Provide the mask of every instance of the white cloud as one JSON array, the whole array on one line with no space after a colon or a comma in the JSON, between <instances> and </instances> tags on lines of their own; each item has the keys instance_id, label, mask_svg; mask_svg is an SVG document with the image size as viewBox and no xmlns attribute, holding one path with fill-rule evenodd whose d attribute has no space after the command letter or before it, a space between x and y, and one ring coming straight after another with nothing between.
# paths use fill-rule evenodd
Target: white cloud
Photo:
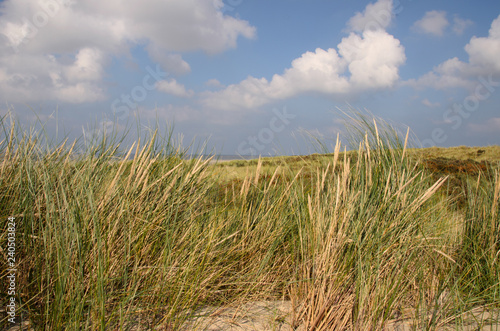
<instances>
[{"instance_id":1,"label":"white cloud","mask_svg":"<svg viewBox=\"0 0 500 331\"><path fill-rule=\"evenodd\" d=\"M162 80L157 82L155 86L157 90L169 94L180 97L187 98L191 97L194 95L194 91L190 90L186 90L185 86L181 84L179 84L175 79L171 79L169 80Z\"/></svg>"},{"instance_id":2,"label":"white cloud","mask_svg":"<svg viewBox=\"0 0 500 331\"><path fill-rule=\"evenodd\" d=\"M74 103L79 103L97 101L101 100L104 98L102 90L94 85L84 82L80 82L74 85L64 86L59 89L53 93L55 99L63 102Z\"/></svg>"},{"instance_id":3,"label":"white cloud","mask_svg":"<svg viewBox=\"0 0 500 331\"><path fill-rule=\"evenodd\" d=\"M225 86L218 80L216 79L211 79L206 82L205 83L206 86L218 88L223 87Z\"/></svg>"},{"instance_id":4,"label":"white cloud","mask_svg":"<svg viewBox=\"0 0 500 331\"><path fill-rule=\"evenodd\" d=\"M417 31L422 33L429 34L437 36L443 36L445 28L449 25L449 23L446 17L446 12L433 10L426 13L423 18L419 20L414 23L413 28Z\"/></svg>"},{"instance_id":5,"label":"white cloud","mask_svg":"<svg viewBox=\"0 0 500 331\"><path fill-rule=\"evenodd\" d=\"M465 49L469 56L469 62L460 61L457 57L449 59L437 66L430 72L417 79L412 79L404 83L417 88L427 88L446 89L459 87L471 90L477 86L477 77L482 75L487 76L493 74L500 74L500 57L497 55L500 54L500 14L492 23L488 37L478 37L474 36L465 47Z\"/></svg>"},{"instance_id":6,"label":"white cloud","mask_svg":"<svg viewBox=\"0 0 500 331\"><path fill-rule=\"evenodd\" d=\"M275 100L288 98L300 93L313 91L327 93L345 94L349 92L349 83L347 78L339 75L345 71L347 63L340 57L335 49L324 50L319 48L312 52L306 52L300 58L293 60L291 68L286 69L282 75L275 74L269 82L266 78L260 78L249 77L238 84L234 84L221 91L213 92L206 92L204 103L211 108L216 108L226 110L231 110L237 108L254 108Z\"/></svg>"},{"instance_id":7,"label":"white cloud","mask_svg":"<svg viewBox=\"0 0 500 331\"><path fill-rule=\"evenodd\" d=\"M344 38L338 46L339 52L347 62L351 76L350 78L351 88L358 90L386 88L390 88L396 83L399 78L399 67L405 62L406 58L404 48L396 38L384 31L365 31L362 36L355 34L351 34L348 38Z\"/></svg>"},{"instance_id":8,"label":"white cloud","mask_svg":"<svg viewBox=\"0 0 500 331\"><path fill-rule=\"evenodd\" d=\"M113 56L128 55L132 47L144 44L151 59L161 65L164 70L176 74L183 74L190 71L189 64L182 59L180 53L200 50L211 54L234 48L239 37L251 38L255 37L255 29L246 21L222 14L223 0L150 0L146 6L141 0L88 0L84 1L66 0L7 0L2 2L0 9L0 96L10 102L44 100L55 100L73 102L90 102L103 99L105 95L102 79L107 59Z\"/></svg>"},{"instance_id":9,"label":"white cloud","mask_svg":"<svg viewBox=\"0 0 500 331\"><path fill-rule=\"evenodd\" d=\"M0 58L0 95L10 103L23 102L30 102L42 100L51 100L75 103L99 101L104 99L104 92L99 83L103 73L103 66L105 59L100 51L93 49L83 48L74 56L68 56L63 59L59 59L52 55L38 55L22 54L4 56Z\"/></svg>"},{"instance_id":10,"label":"white cloud","mask_svg":"<svg viewBox=\"0 0 500 331\"><path fill-rule=\"evenodd\" d=\"M441 106L439 102L432 103L434 102L432 102L426 98L422 100L422 104L430 108L433 108Z\"/></svg>"},{"instance_id":11,"label":"white cloud","mask_svg":"<svg viewBox=\"0 0 500 331\"><path fill-rule=\"evenodd\" d=\"M120 6L124 17L130 17L129 21L131 25L128 32L137 39L147 38L151 42L167 50L179 52L201 50L211 53L218 53L229 48L235 48L237 39L240 35L252 39L255 35L255 28L250 26L248 22L228 16L223 16L220 10L223 6L222 0L180 0L164 1L158 0L150 1L146 7L142 0L131 0L129 1L120 1ZM94 11L101 6L102 1L92 0Z\"/></svg>"},{"instance_id":12,"label":"white cloud","mask_svg":"<svg viewBox=\"0 0 500 331\"><path fill-rule=\"evenodd\" d=\"M397 39L382 29L372 29L365 19L380 8L385 8L393 2L382 0L375 4L370 4L363 14L357 14L350 22L351 28L356 29L365 27L361 35L352 31L338 46L338 51L332 47L327 50L318 48L313 52L306 52L300 57L292 61L291 67L285 70L282 75L275 74L270 81L265 78L249 77L238 84L234 84L221 91L211 92L205 92L203 100L204 105L212 108L226 110L245 109L252 109L273 101L292 97L304 93L312 92L338 97L344 97L358 94L366 91L391 88L399 79L399 68L406 60L404 48Z\"/></svg>"},{"instance_id":13,"label":"white cloud","mask_svg":"<svg viewBox=\"0 0 500 331\"><path fill-rule=\"evenodd\" d=\"M458 87L467 89L472 87L469 79L463 74L470 71L468 65L455 57L444 62L437 66L430 72L425 74L417 79L411 79L405 83L417 88L432 88L441 90Z\"/></svg>"},{"instance_id":14,"label":"white cloud","mask_svg":"<svg viewBox=\"0 0 500 331\"><path fill-rule=\"evenodd\" d=\"M377 30L381 29L384 30L390 25L392 18L392 14L393 0L380 0L376 2L368 4L363 13L358 12L349 20L347 24L350 31L362 32L366 30Z\"/></svg>"},{"instance_id":15,"label":"white cloud","mask_svg":"<svg viewBox=\"0 0 500 331\"><path fill-rule=\"evenodd\" d=\"M74 63L66 68L66 76L69 82L92 81L98 81L101 79L103 72L103 55L101 51L97 49L85 48L81 48L78 52L75 58Z\"/></svg>"},{"instance_id":16,"label":"white cloud","mask_svg":"<svg viewBox=\"0 0 500 331\"><path fill-rule=\"evenodd\" d=\"M164 70L175 75L181 75L186 74L191 72L191 68L189 64L184 60L180 54L174 54L167 51L151 43L148 47L148 53L152 60L161 65Z\"/></svg>"},{"instance_id":17,"label":"white cloud","mask_svg":"<svg viewBox=\"0 0 500 331\"><path fill-rule=\"evenodd\" d=\"M488 37L472 37L468 45L464 48L469 55L469 61L472 66L476 66L484 69L485 73L500 73L500 57L498 56L500 53L500 14L492 23Z\"/></svg>"},{"instance_id":18,"label":"white cloud","mask_svg":"<svg viewBox=\"0 0 500 331\"><path fill-rule=\"evenodd\" d=\"M453 31L456 35L462 35L465 30L468 27L474 24L473 23L471 20L467 19L463 19L457 16L454 17L453 28L452 27Z\"/></svg>"}]
</instances>

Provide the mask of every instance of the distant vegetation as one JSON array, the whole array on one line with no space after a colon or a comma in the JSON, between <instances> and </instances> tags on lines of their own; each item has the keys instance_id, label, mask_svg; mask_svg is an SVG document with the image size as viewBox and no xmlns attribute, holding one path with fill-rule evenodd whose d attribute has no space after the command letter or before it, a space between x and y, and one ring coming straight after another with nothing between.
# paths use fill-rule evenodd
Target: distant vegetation
<instances>
[{"instance_id":1,"label":"distant vegetation","mask_svg":"<svg viewBox=\"0 0 500 331\"><path fill-rule=\"evenodd\" d=\"M431 167L430 163L445 163L451 166L460 164L469 165L476 169L476 165L481 162L483 165L479 167L484 170L484 166L497 166L500 161L500 146L474 147L461 146L445 148L437 147L419 149L410 147L407 151L408 157L423 164L427 164ZM285 165L289 168L299 169L304 167L311 167L320 166L331 159L335 155L331 153L317 154L291 156L265 157L261 158L262 168L270 173L275 170L277 166L281 166ZM246 173L255 171L259 158L251 160L235 160L218 162L217 167L224 169L225 176L230 177L244 177ZM351 159L356 157L357 151L350 151L346 153ZM449 173L464 172L458 168L454 170L449 167ZM343 157L343 152L340 152L340 156ZM433 171L438 169L430 169Z\"/></svg>"},{"instance_id":2,"label":"distant vegetation","mask_svg":"<svg viewBox=\"0 0 500 331\"><path fill-rule=\"evenodd\" d=\"M208 160L183 160L181 149L155 131L130 149L131 160L115 161L120 143L104 138L79 154L75 154L78 144L65 143L48 149L39 147L40 137L4 123L0 146L0 220L1 274L4 281L7 268L7 217L15 216L18 226L16 244L18 298L22 304L17 313L29 319L35 328L51 330L74 329L106 330L139 328L148 329L161 325L168 330L178 330L200 307L229 305L258 300L290 300L294 308L293 326L301 326L309 330L381 329L390 321L407 318L415 329L434 329L445 325L460 329L471 321L472 312L483 311L499 321L500 289L500 146L413 150L407 136L398 135L388 124L356 115L349 121L358 150L345 153L339 141L331 154L212 163ZM9 297L2 289L1 306L5 307ZM9 327L6 316L2 316L1 327ZM476 316L476 325L490 322Z\"/></svg>"}]
</instances>

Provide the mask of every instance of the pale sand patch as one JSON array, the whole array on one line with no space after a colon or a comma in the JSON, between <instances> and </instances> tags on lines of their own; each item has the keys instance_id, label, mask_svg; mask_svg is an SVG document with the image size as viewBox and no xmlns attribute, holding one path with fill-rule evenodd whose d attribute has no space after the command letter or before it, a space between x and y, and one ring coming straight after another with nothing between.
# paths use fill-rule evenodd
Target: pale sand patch
<instances>
[{"instance_id":1,"label":"pale sand patch","mask_svg":"<svg viewBox=\"0 0 500 331\"><path fill-rule=\"evenodd\" d=\"M201 309L197 312L197 316L190 319L184 324L181 330L185 331L192 330L215 331L254 331L269 330L284 331L293 330L291 324L293 318L292 313L292 304L288 301L258 301L244 304L238 307L231 307L221 308L209 307ZM298 328L294 330L300 331L305 330Z\"/></svg>"},{"instance_id":2,"label":"pale sand patch","mask_svg":"<svg viewBox=\"0 0 500 331\"><path fill-rule=\"evenodd\" d=\"M209 307L201 309L197 312L197 316L193 317L183 324L182 331L194 330L205 331L265 331L269 330L284 331L294 330L299 331L305 331L306 327L300 326L292 329L293 315L292 303L288 301L258 301L244 304L238 307L227 307L223 308ZM500 310L493 313L486 311L482 308L477 308L461 316L468 321L463 322L459 325L451 319L444 321L443 325L438 326L437 330L462 330L471 331L475 330L494 331L500 331ZM399 318L387 322L384 328L385 331L410 331L416 329L410 318Z\"/></svg>"},{"instance_id":3,"label":"pale sand patch","mask_svg":"<svg viewBox=\"0 0 500 331\"><path fill-rule=\"evenodd\" d=\"M477 308L467 313L463 314L464 321L459 322L453 321L455 319L450 319L441 323L433 330L446 331L458 330L469 331L500 331L500 311L493 312L484 311L484 308ZM416 328L410 318L406 319L401 319L388 321L384 329L387 331L403 331L422 330L425 328Z\"/></svg>"},{"instance_id":4,"label":"pale sand patch","mask_svg":"<svg viewBox=\"0 0 500 331\"><path fill-rule=\"evenodd\" d=\"M206 307L198 310L195 315L183 324L179 331L269 331L306 331L305 326L291 327L294 317L291 301L254 301L236 307ZM486 311L481 306L461 315L467 321L460 324L456 323L453 318L443 321L435 330L449 331L453 330L476 331L500 331L500 310ZM423 328L415 328L411 318L402 317L388 321L383 330L388 331L402 331L423 330ZM160 324L153 328L136 323L125 329L133 331L154 330L161 330L174 331L172 327L167 324ZM30 321L25 321L22 330L34 330ZM18 331L22 329L17 325L6 330L10 331ZM403 313L409 317L413 314L408 310Z\"/></svg>"}]
</instances>

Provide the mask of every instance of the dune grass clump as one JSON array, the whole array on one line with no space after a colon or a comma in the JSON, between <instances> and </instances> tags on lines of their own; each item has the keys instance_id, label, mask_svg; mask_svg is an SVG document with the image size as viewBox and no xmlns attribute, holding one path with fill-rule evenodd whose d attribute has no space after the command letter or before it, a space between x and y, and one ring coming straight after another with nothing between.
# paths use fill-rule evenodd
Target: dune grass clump
<instances>
[{"instance_id":1,"label":"dune grass clump","mask_svg":"<svg viewBox=\"0 0 500 331\"><path fill-rule=\"evenodd\" d=\"M306 207L301 221L305 226L301 229L303 240L302 252L307 255L302 257L303 270L294 289L299 297L303 297L299 319L309 329L380 329L385 322L402 313L403 309L420 305L428 307L434 299L432 289L442 276L442 269L448 262L438 248L444 244L440 238L433 238L432 231L447 213L430 202L437 189L442 185L446 178L432 182L424 171L405 156L407 140L398 141L397 134L381 140L376 121L370 125L365 134L360 130L370 124L361 116L362 125L354 127L354 140L359 134L359 148L353 165L345 153L343 160L339 160L340 142L336 147L331 168L335 169L338 162L343 163L343 172L320 171L312 191L302 205ZM382 126L383 133L388 133L387 127Z\"/></svg>"},{"instance_id":2,"label":"dune grass clump","mask_svg":"<svg viewBox=\"0 0 500 331\"><path fill-rule=\"evenodd\" d=\"M500 225L499 206L500 178L497 170L489 166L465 177L462 191L441 194L449 179L444 173L436 177L422 161L408 156L411 139L381 120L374 121L361 114L350 116L349 144L358 150L346 153L339 139L331 154L287 162L285 158L239 165L238 177L225 176L225 167L202 159L184 160L185 151L175 145L168 132L164 137L156 129L126 148L120 143L124 140L104 136L77 154L78 144L65 142L53 147L40 146L41 136L5 124L0 144L0 213L1 221L0 246L5 248L7 217L15 216L19 224L17 242L19 312L40 329L150 329L157 327L173 330L186 328L185 321L194 319L204 307L236 306L253 301L274 300L291 301L290 326L313 330L378 330L403 320L416 329L433 329L450 324L458 328L468 324L471 311L498 309L500 293L499 241ZM0 262L2 280L6 269L6 258ZM4 317L2 327L8 325Z\"/></svg>"}]
</instances>

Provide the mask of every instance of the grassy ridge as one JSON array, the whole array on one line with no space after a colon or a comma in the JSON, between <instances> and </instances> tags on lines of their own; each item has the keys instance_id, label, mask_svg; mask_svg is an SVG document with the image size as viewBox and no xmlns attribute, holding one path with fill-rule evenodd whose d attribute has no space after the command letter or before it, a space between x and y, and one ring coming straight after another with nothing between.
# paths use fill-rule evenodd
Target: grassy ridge
<instances>
[{"instance_id":1,"label":"grassy ridge","mask_svg":"<svg viewBox=\"0 0 500 331\"><path fill-rule=\"evenodd\" d=\"M500 146L474 147L461 146L445 148L435 147L422 149L408 148L408 156L416 161L423 162L436 159L444 159L450 161L461 161L488 162L495 167L500 161ZM319 166L323 163L327 162L334 156L331 152L330 153L316 154L294 156L289 156L267 157L262 158L262 170L266 173L271 173L275 170L277 166L284 165L295 170L297 170L305 166ZM255 172L258 161L257 158L252 160L235 160L218 162L216 166L222 170L225 178L229 179L236 178L241 178L250 173ZM356 156L356 151L350 151L346 154L352 158ZM440 169L431 168L432 173ZM343 157L343 151L339 155Z\"/></svg>"},{"instance_id":2,"label":"grassy ridge","mask_svg":"<svg viewBox=\"0 0 500 331\"><path fill-rule=\"evenodd\" d=\"M176 329L200 307L270 299L292 300L295 310L294 324L313 330L350 329L380 329L390 320L403 316L410 319L416 328L432 329L449 322L458 328L466 323L467 312L476 307L498 308L500 296L500 205L500 177L497 164L489 163L477 171L459 174L460 185L450 187L448 173L436 174L407 147L407 142L384 123L369 125L363 120L352 123L357 131L358 152L341 153L342 145L338 141L333 154L296 159L259 160L240 166L239 161L212 165L208 160L182 160L182 152L156 131L129 150L132 160L115 161L120 142L102 140L82 154L74 154L75 146L63 144L48 150L39 148L39 136L27 135L15 127L5 131L1 142L0 185L1 247L6 247L7 217L15 215L18 221L17 253L19 298L24 311L36 327L43 329L126 329L139 325L146 329L158 325ZM0 264L2 274L7 269L5 256ZM2 294L2 306L8 298ZM244 171L231 174L235 168Z\"/></svg>"}]
</instances>

